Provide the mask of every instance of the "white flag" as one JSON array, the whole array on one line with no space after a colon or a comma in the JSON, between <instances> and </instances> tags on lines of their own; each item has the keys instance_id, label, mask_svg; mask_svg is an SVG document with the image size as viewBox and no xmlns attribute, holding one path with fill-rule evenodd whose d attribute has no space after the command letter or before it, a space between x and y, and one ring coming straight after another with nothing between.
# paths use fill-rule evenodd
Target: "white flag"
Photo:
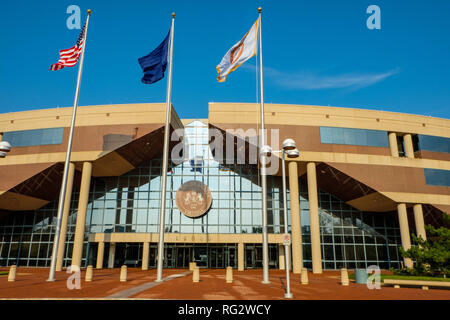
<instances>
[{"instance_id":1,"label":"white flag","mask_svg":"<svg viewBox=\"0 0 450 320\"><path fill-rule=\"evenodd\" d=\"M259 23L259 17L250 30L245 34L243 38L230 49L222 59L220 63L216 68L219 75L217 79L220 82L224 82L229 74L236 69L246 61L252 57L257 54L257 39Z\"/></svg>"}]
</instances>

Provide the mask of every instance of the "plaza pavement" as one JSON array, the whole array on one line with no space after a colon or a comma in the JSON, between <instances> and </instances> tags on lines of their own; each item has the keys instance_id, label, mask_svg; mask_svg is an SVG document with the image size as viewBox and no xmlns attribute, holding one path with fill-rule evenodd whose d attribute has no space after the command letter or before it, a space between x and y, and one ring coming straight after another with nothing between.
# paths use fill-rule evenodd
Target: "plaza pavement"
<instances>
[{"instance_id":1,"label":"plaza pavement","mask_svg":"<svg viewBox=\"0 0 450 320\"><path fill-rule=\"evenodd\" d=\"M137 268L128 268L128 282L119 282L120 269L94 269L93 282L84 282L85 269L81 273L81 289L69 290L66 285L66 280L71 275L64 271L56 273L56 282L47 282L49 268L28 268L18 267L15 282L7 282L8 275L0 275L0 299L158 299L181 300L275 300L284 299L285 283L285 272L281 270L270 270L270 284L262 284L262 270L249 270L241 271L233 270L234 281L230 284L225 283L225 269L200 269L200 282L192 283L192 274L186 269L164 269L163 274L163 282L156 283L156 269L145 271ZM300 275L291 275L291 290L296 300L444 300L450 300L450 290L437 289L423 290L419 288L403 288L397 289L383 285L380 290L369 290L366 285L357 284L351 281L350 286L341 286L340 281L340 271L324 271L322 275L309 273L309 285L300 284ZM0 268L0 271L7 271L9 268Z\"/></svg>"}]
</instances>

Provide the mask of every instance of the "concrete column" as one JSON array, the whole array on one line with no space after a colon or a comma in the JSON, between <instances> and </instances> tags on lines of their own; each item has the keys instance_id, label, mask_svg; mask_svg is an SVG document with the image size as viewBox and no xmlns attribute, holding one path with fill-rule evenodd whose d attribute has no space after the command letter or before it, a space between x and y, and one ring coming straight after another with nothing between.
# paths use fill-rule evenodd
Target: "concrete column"
<instances>
[{"instance_id":1,"label":"concrete column","mask_svg":"<svg viewBox=\"0 0 450 320\"><path fill-rule=\"evenodd\" d=\"M292 254L292 269L294 274L300 274L303 266L302 245L302 237L300 215L299 196L298 173L298 164L294 161L290 161L288 165L289 169L289 180L290 202L291 224L291 234L292 242L291 246Z\"/></svg>"},{"instance_id":2,"label":"concrete column","mask_svg":"<svg viewBox=\"0 0 450 320\"><path fill-rule=\"evenodd\" d=\"M72 161L69 164L67 185L65 199L61 224L60 234L57 255L56 267L56 271L61 271L63 263L65 250L65 245L67 234L67 229L68 219L70 211L72 190L73 190L73 182L75 169L75 165Z\"/></svg>"},{"instance_id":3,"label":"concrete column","mask_svg":"<svg viewBox=\"0 0 450 320\"><path fill-rule=\"evenodd\" d=\"M397 134L394 132L389 132L388 136L389 138L389 144L390 148L391 156L395 157L399 157L398 148L397 138Z\"/></svg>"},{"instance_id":4,"label":"concrete column","mask_svg":"<svg viewBox=\"0 0 450 320\"><path fill-rule=\"evenodd\" d=\"M83 250L84 237L85 233L86 215L89 194L90 182L91 182L92 164L91 162L84 162L83 165L82 179L81 182L77 216L75 233L73 249L72 260L72 265L75 265L81 267L81 263Z\"/></svg>"},{"instance_id":5,"label":"concrete column","mask_svg":"<svg viewBox=\"0 0 450 320\"><path fill-rule=\"evenodd\" d=\"M404 142L404 148L406 157L410 158L414 158L414 150L413 145L412 138L411 134L405 134L403 138Z\"/></svg>"},{"instance_id":6,"label":"concrete column","mask_svg":"<svg viewBox=\"0 0 450 320\"><path fill-rule=\"evenodd\" d=\"M320 236L319 216L318 205L317 183L316 170L316 166L314 162L308 162L307 165L307 172L308 188L309 202L310 220L311 242L312 261L312 265L313 273L322 273L321 243Z\"/></svg>"},{"instance_id":7,"label":"concrete column","mask_svg":"<svg viewBox=\"0 0 450 320\"><path fill-rule=\"evenodd\" d=\"M426 240L426 234L424 221L422 205L420 204L415 204L413 207L415 221L416 229L416 235L424 240Z\"/></svg>"},{"instance_id":8,"label":"concrete column","mask_svg":"<svg viewBox=\"0 0 450 320\"><path fill-rule=\"evenodd\" d=\"M149 254L150 247L150 243L148 242L144 242L143 244L142 261L142 270L148 270Z\"/></svg>"},{"instance_id":9,"label":"concrete column","mask_svg":"<svg viewBox=\"0 0 450 320\"><path fill-rule=\"evenodd\" d=\"M281 270L285 270L285 249L283 244L278 244L278 248L279 258L278 256L279 264L279 269Z\"/></svg>"},{"instance_id":10,"label":"concrete column","mask_svg":"<svg viewBox=\"0 0 450 320\"><path fill-rule=\"evenodd\" d=\"M245 250L244 243L238 243L238 269L239 271L243 271L244 270Z\"/></svg>"},{"instance_id":11,"label":"concrete column","mask_svg":"<svg viewBox=\"0 0 450 320\"><path fill-rule=\"evenodd\" d=\"M108 268L114 268L115 253L116 243L110 243L109 254L108 264Z\"/></svg>"},{"instance_id":12,"label":"concrete column","mask_svg":"<svg viewBox=\"0 0 450 320\"><path fill-rule=\"evenodd\" d=\"M102 241L101 240L98 244L97 258L96 267L97 269L101 269L103 268L104 252L105 243Z\"/></svg>"},{"instance_id":13,"label":"concrete column","mask_svg":"<svg viewBox=\"0 0 450 320\"><path fill-rule=\"evenodd\" d=\"M410 237L408 222L406 204L404 203L400 203L398 204L397 205L397 209L398 213L400 230L401 236L402 246L404 250L407 250L411 248L411 244ZM406 258L405 260L404 258L405 267L410 268L413 266L412 260L408 258Z\"/></svg>"}]
</instances>

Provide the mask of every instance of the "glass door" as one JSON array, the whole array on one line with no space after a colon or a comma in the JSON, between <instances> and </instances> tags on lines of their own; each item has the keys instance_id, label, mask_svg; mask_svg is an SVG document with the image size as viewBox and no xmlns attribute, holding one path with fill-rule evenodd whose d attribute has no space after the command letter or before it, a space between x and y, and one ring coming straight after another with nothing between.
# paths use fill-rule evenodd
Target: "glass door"
<instances>
[{"instance_id":1,"label":"glass door","mask_svg":"<svg viewBox=\"0 0 450 320\"><path fill-rule=\"evenodd\" d=\"M187 268L189 267L191 248L189 247L177 247L176 250L177 254L176 255L176 267L179 268Z\"/></svg>"},{"instance_id":2,"label":"glass door","mask_svg":"<svg viewBox=\"0 0 450 320\"><path fill-rule=\"evenodd\" d=\"M165 257L164 259L165 263L165 267L171 268L175 267L175 250L174 246L166 246L165 251Z\"/></svg>"},{"instance_id":3,"label":"glass door","mask_svg":"<svg viewBox=\"0 0 450 320\"><path fill-rule=\"evenodd\" d=\"M193 254L193 262L196 262L197 266L200 267L208 267L208 260L207 247L205 246L194 246L193 249L194 253Z\"/></svg>"}]
</instances>

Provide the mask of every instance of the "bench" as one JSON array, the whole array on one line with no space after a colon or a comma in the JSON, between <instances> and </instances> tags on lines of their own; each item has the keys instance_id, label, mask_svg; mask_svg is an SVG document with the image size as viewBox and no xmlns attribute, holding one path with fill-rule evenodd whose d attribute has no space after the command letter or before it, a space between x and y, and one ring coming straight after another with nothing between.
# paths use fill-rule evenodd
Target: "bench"
<instances>
[{"instance_id":1,"label":"bench","mask_svg":"<svg viewBox=\"0 0 450 320\"><path fill-rule=\"evenodd\" d=\"M421 286L423 290L428 290L429 287L446 287L450 288L450 282L438 281L430 281L414 280L410 280L388 279L384 279L384 284L387 285L394 285L394 288L400 288L400 285L407 286Z\"/></svg>"}]
</instances>

